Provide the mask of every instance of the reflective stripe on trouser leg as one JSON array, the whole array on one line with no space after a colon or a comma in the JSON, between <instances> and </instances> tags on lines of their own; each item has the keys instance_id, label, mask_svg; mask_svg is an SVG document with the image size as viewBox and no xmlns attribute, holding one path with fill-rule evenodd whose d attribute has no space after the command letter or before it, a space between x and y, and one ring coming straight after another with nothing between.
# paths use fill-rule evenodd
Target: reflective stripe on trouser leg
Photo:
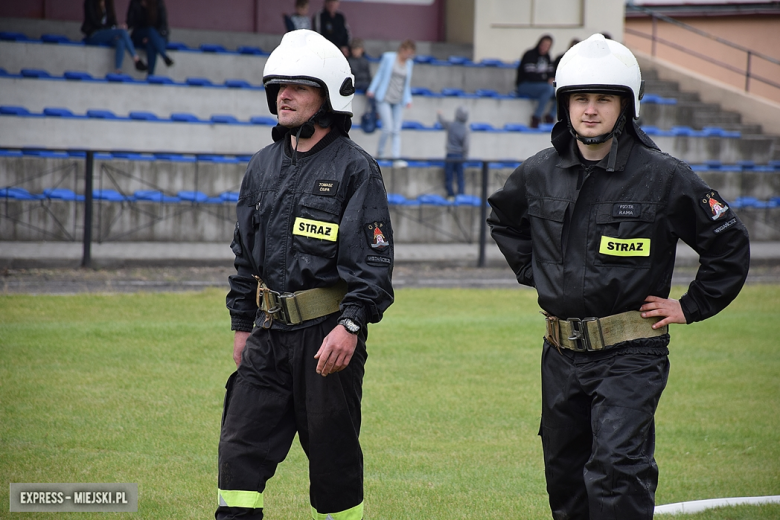
<instances>
[{"instance_id":1,"label":"reflective stripe on trouser leg","mask_svg":"<svg viewBox=\"0 0 780 520\"><path fill-rule=\"evenodd\" d=\"M311 512L313 520L362 520L363 516L363 503L347 510L335 513L318 513L313 506Z\"/></svg>"},{"instance_id":2,"label":"reflective stripe on trouser leg","mask_svg":"<svg viewBox=\"0 0 780 520\"><path fill-rule=\"evenodd\" d=\"M236 507L257 509L258 508L263 508L263 494L255 491L225 490L218 489L218 505L225 507Z\"/></svg>"}]
</instances>

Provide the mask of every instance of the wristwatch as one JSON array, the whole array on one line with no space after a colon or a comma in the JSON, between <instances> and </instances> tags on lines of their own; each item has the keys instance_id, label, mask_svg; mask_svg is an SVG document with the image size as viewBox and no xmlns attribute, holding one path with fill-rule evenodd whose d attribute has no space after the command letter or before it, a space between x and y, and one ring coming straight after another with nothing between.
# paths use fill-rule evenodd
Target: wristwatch
<instances>
[{"instance_id":1,"label":"wristwatch","mask_svg":"<svg viewBox=\"0 0 780 520\"><path fill-rule=\"evenodd\" d=\"M359 324L349 318L341 318L338 322L338 324L342 325L348 332L355 335L358 334L361 328Z\"/></svg>"}]
</instances>

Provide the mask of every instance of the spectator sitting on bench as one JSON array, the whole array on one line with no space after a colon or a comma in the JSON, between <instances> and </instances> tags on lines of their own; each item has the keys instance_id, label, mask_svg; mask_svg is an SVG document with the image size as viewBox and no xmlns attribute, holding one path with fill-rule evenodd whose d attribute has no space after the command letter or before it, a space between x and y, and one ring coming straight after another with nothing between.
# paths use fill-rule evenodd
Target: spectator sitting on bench
<instances>
[{"instance_id":1,"label":"spectator sitting on bench","mask_svg":"<svg viewBox=\"0 0 780 520\"><path fill-rule=\"evenodd\" d=\"M121 73L125 49L131 55L137 71L146 71L147 67L137 54L125 27L118 27L114 7L113 0L84 0L84 21L80 29L85 35L85 44L94 45L106 43L115 47L115 72Z\"/></svg>"},{"instance_id":2,"label":"spectator sitting on bench","mask_svg":"<svg viewBox=\"0 0 780 520\"><path fill-rule=\"evenodd\" d=\"M169 36L169 31L166 8L163 0L130 0L126 17L127 25L131 30L131 40L136 47L145 47L147 55L148 75L154 74L157 54L161 56L167 67L173 66L174 61L167 55L166 48Z\"/></svg>"}]
</instances>

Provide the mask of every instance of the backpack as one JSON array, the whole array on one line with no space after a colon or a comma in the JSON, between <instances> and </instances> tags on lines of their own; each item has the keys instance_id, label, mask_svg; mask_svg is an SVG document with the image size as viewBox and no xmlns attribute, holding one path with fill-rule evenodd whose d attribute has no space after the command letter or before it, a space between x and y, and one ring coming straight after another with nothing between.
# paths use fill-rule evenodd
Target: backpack
<instances>
[{"instance_id":1,"label":"backpack","mask_svg":"<svg viewBox=\"0 0 780 520\"><path fill-rule=\"evenodd\" d=\"M367 98L367 103L365 113L361 116L361 120L360 124L363 131L368 134L373 133L377 127L378 114L377 114L375 98Z\"/></svg>"}]
</instances>

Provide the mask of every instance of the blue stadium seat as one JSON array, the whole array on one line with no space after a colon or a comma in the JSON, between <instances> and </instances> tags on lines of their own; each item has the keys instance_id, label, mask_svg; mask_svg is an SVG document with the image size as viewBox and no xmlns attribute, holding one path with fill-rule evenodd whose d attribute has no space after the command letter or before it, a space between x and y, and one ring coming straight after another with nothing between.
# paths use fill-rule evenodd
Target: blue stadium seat
<instances>
[{"instance_id":1,"label":"blue stadium seat","mask_svg":"<svg viewBox=\"0 0 780 520\"><path fill-rule=\"evenodd\" d=\"M229 156L214 154L200 154L196 156L198 161L210 162L221 163L231 163L233 164L241 162L234 156Z\"/></svg>"},{"instance_id":2,"label":"blue stadium seat","mask_svg":"<svg viewBox=\"0 0 780 520\"><path fill-rule=\"evenodd\" d=\"M0 189L0 198L4 198L18 200L40 200L46 197L42 195L33 195L27 190L23 188L17 187L5 187Z\"/></svg>"},{"instance_id":3,"label":"blue stadium seat","mask_svg":"<svg viewBox=\"0 0 780 520\"><path fill-rule=\"evenodd\" d=\"M475 195L460 194L455 196L454 205L459 206L468 206L481 207L481 198Z\"/></svg>"},{"instance_id":4,"label":"blue stadium seat","mask_svg":"<svg viewBox=\"0 0 780 520\"><path fill-rule=\"evenodd\" d=\"M738 169L743 171L748 170L753 170L757 167L754 161L746 160L741 160L736 162Z\"/></svg>"},{"instance_id":5,"label":"blue stadium seat","mask_svg":"<svg viewBox=\"0 0 780 520\"><path fill-rule=\"evenodd\" d=\"M450 206L454 204L442 196L437 194L424 194L417 197L417 201L422 205L445 206Z\"/></svg>"},{"instance_id":6,"label":"blue stadium seat","mask_svg":"<svg viewBox=\"0 0 780 520\"><path fill-rule=\"evenodd\" d=\"M32 78L45 79L52 78L52 75L48 72L42 69L24 68L20 72L21 76L27 78Z\"/></svg>"},{"instance_id":7,"label":"blue stadium seat","mask_svg":"<svg viewBox=\"0 0 780 520\"><path fill-rule=\"evenodd\" d=\"M14 150L0 149L0 157L20 157L24 154L19 150Z\"/></svg>"},{"instance_id":8,"label":"blue stadium seat","mask_svg":"<svg viewBox=\"0 0 780 520\"><path fill-rule=\"evenodd\" d=\"M176 203L181 202L181 199L177 197L164 194L162 191L156 190L137 190L134 194L134 198L139 201L161 202L168 203Z\"/></svg>"},{"instance_id":9,"label":"blue stadium seat","mask_svg":"<svg viewBox=\"0 0 780 520\"><path fill-rule=\"evenodd\" d=\"M87 80L94 80L94 77L90 74L86 72L80 71L64 71L63 77L68 80L84 81Z\"/></svg>"},{"instance_id":10,"label":"blue stadium seat","mask_svg":"<svg viewBox=\"0 0 780 520\"><path fill-rule=\"evenodd\" d=\"M128 197L123 195L116 190L108 189L93 189L93 198L97 200L103 200L111 202L121 202L125 201L132 200L132 197Z\"/></svg>"},{"instance_id":11,"label":"blue stadium seat","mask_svg":"<svg viewBox=\"0 0 780 520\"><path fill-rule=\"evenodd\" d=\"M166 45L166 50L184 51L191 50L187 45L181 42L168 42Z\"/></svg>"},{"instance_id":12,"label":"blue stadium seat","mask_svg":"<svg viewBox=\"0 0 780 520\"><path fill-rule=\"evenodd\" d=\"M251 84L245 80L237 79L227 79L224 83L226 87L231 88L252 88Z\"/></svg>"},{"instance_id":13,"label":"blue stadium seat","mask_svg":"<svg viewBox=\"0 0 780 520\"><path fill-rule=\"evenodd\" d=\"M686 126L674 126L670 129L671 135L676 136L695 136L696 131L690 127Z\"/></svg>"},{"instance_id":14,"label":"blue stadium seat","mask_svg":"<svg viewBox=\"0 0 780 520\"><path fill-rule=\"evenodd\" d=\"M237 155L236 158L241 162L245 163L250 161L252 157L251 155Z\"/></svg>"},{"instance_id":15,"label":"blue stadium seat","mask_svg":"<svg viewBox=\"0 0 780 520\"><path fill-rule=\"evenodd\" d=\"M472 122L469 126L472 131L481 132L494 132L501 131L493 127L490 123L480 122Z\"/></svg>"},{"instance_id":16,"label":"blue stadium seat","mask_svg":"<svg viewBox=\"0 0 780 520\"><path fill-rule=\"evenodd\" d=\"M251 124L260 125L272 126L276 126L277 122L275 118L268 116L252 116L249 120Z\"/></svg>"},{"instance_id":17,"label":"blue stadium seat","mask_svg":"<svg viewBox=\"0 0 780 520\"><path fill-rule=\"evenodd\" d=\"M206 78L195 77L186 79L186 84L192 86L198 86L203 87L210 86L214 86L212 82Z\"/></svg>"},{"instance_id":18,"label":"blue stadium seat","mask_svg":"<svg viewBox=\"0 0 780 520\"><path fill-rule=\"evenodd\" d=\"M500 96L500 95L496 90L488 89L479 89L475 91L475 95L482 97L495 98Z\"/></svg>"},{"instance_id":19,"label":"blue stadium seat","mask_svg":"<svg viewBox=\"0 0 780 520\"><path fill-rule=\"evenodd\" d=\"M147 82L151 84L160 85L173 85L177 83L170 78L165 76L157 75L148 75L147 78Z\"/></svg>"},{"instance_id":20,"label":"blue stadium seat","mask_svg":"<svg viewBox=\"0 0 780 520\"><path fill-rule=\"evenodd\" d=\"M431 90L427 88L423 87L411 87L411 94L414 96L436 97L440 96Z\"/></svg>"},{"instance_id":21,"label":"blue stadium seat","mask_svg":"<svg viewBox=\"0 0 780 520\"><path fill-rule=\"evenodd\" d=\"M65 188L50 188L43 190L43 194L46 198L50 199L54 199L68 201L83 201L85 196L75 194L72 190Z\"/></svg>"},{"instance_id":22,"label":"blue stadium seat","mask_svg":"<svg viewBox=\"0 0 780 520\"><path fill-rule=\"evenodd\" d=\"M404 205L407 200L403 195L396 193L387 193L388 205Z\"/></svg>"},{"instance_id":23,"label":"blue stadium seat","mask_svg":"<svg viewBox=\"0 0 780 520\"><path fill-rule=\"evenodd\" d=\"M449 56L447 61L452 64L455 65L462 65L466 63L472 61L468 58L463 56Z\"/></svg>"},{"instance_id":24,"label":"blue stadium seat","mask_svg":"<svg viewBox=\"0 0 780 520\"><path fill-rule=\"evenodd\" d=\"M503 64L503 61L498 59L490 58L485 58L480 61L480 63L487 67L497 67Z\"/></svg>"},{"instance_id":25,"label":"blue stadium seat","mask_svg":"<svg viewBox=\"0 0 780 520\"><path fill-rule=\"evenodd\" d=\"M241 124L235 116L224 114L216 114L211 116L210 120L212 123L223 124L233 124L231 125Z\"/></svg>"},{"instance_id":26,"label":"blue stadium seat","mask_svg":"<svg viewBox=\"0 0 780 520\"><path fill-rule=\"evenodd\" d=\"M108 110L98 109L89 109L86 113L87 117L97 119L119 119L114 113Z\"/></svg>"},{"instance_id":27,"label":"blue stadium seat","mask_svg":"<svg viewBox=\"0 0 780 520\"><path fill-rule=\"evenodd\" d=\"M215 53L225 53L229 52L224 46L217 44L201 44L199 48L202 52Z\"/></svg>"},{"instance_id":28,"label":"blue stadium seat","mask_svg":"<svg viewBox=\"0 0 780 520\"><path fill-rule=\"evenodd\" d=\"M32 115L30 111L24 107L18 106L12 106L4 105L0 107L0 115L28 116Z\"/></svg>"},{"instance_id":29,"label":"blue stadium seat","mask_svg":"<svg viewBox=\"0 0 780 520\"><path fill-rule=\"evenodd\" d=\"M466 93L465 92L465 91L461 89L455 88L443 88L440 93L444 96L450 97L459 96Z\"/></svg>"},{"instance_id":30,"label":"blue stadium seat","mask_svg":"<svg viewBox=\"0 0 780 520\"><path fill-rule=\"evenodd\" d=\"M131 76L127 74L115 73L107 73L105 76L106 81L110 82L123 83L136 83L136 80Z\"/></svg>"},{"instance_id":31,"label":"blue stadium seat","mask_svg":"<svg viewBox=\"0 0 780 520\"><path fill-rule=\"evenodd\" d=\"M505 131L514 132L524 132L531 131L527 125L516 123L507 123L503 126Z\"/></svg>"},{"instance_id":32,"label":"blue stadium seat","mask_svg":"<svg viewBox=\"0 0 780 520\"><path fill-rule=\"evenodd\" d=\"M68 158L69 156L66 152L50 151L52 150L29 148L23 148L21 151L23 155L28 156L34 156L44 158Z\"/></svg>"},{"instance_id":33,"label":"blue stadium seat","mask_svg":"<svg viewBox=\"0 0 780 520\"><path fill-rule=\"evenodd\" d=\"M227 191L220 194L219 197L223 202L237 202L239 197L239 192L238 192Z\"/></svg>"},{"instance_id":34,"label":"blue stadium seat","mask_svg":"<svg viewBox=\"0 0 780 520\"><path fill-rule=\"evenodd\" d=\"M264 52L261 48L253 46L239 46L236 51L240 54L263 56L269 54Z\"/></svg>"},{"instance_id":35,"label":"blue stadium seat","mask_svg":"<svg viewBox=\"0 0 780 520\"><path fill-rule=\"evenodd\" d=\"M177 193L178 197L183 201L193 202L198 203L205 202L209 197L204 193L199 191L183 190Z\"/></svg>"},{"instance_id":36,"label":"blue stadium seat","mask_svg":"<svg viewBox=\"0 0 780 520\"><path fill-rule=\"evenodd\" d=\"M189 122L193 123L202 122L199 118L192 114L188 113L172 113L170 117L171 121L182 122Z\"/></svg>"},{"instance_id":37,"label":"blue stadium seat","mask_svg":"<svg viewBox=\"0 0 780 520\"><path fill-rule=\"evenodd\" d=\"M0 40L7 41L24 42L29 41L33 41L23 33L19 32L7 31L0 31Z\"/></svg>"},{"instance_id":38,"label":"blue stadium seat","mask_svg":"<svg viewBox=\"0 0 780 520\"><path fill-rule=\"evenodd\" d=\"M62 44L73 43L70 39L63 35L55 34L42 34L40 40L45 43Z\"/></svg>"},{"instance_id":39,"label":"blue stadium seat","mask_svg":"<svg viewBox=\"0 0 780 520\"><path fill-rule=\"evenodd\" d=\"M425 130L426 128L424 124L418 121L403 121L402 124L402 129L405 130Z\"/></svg>"},{"instance_id":40,"label":"blue stadium seat","mask_svg":"<svg viewBox=\"0 0 780 520\"><path fill-rule=\"evenodd\" d=\"M414 63L424 64L433 62L436 59L432 56L428 55L416 55L413 59Z\"/></svg>"},{"instance_id":41,"label":"blue stadium seat","mask_svg":"<svg viewBox=\"0 0 780 520\"><path fill-rule=\"evenodd\" d=\"M145 111L131 111L128 115L130 119L134 120L151 121L159 121L161 120L158 116L151 112Z\"/></svg>"},{"instance_id":42,"label":"blue stadium seat","mask_svg":"<svg viewBox=\"0 0 780 520\"><path fill-rule=\"evenodd\" d=\"M46 116L54 117L73 118L77 117L69 109L57 107L45 107L43 110L43 114Z\"/></svg>"}]
</instances>

